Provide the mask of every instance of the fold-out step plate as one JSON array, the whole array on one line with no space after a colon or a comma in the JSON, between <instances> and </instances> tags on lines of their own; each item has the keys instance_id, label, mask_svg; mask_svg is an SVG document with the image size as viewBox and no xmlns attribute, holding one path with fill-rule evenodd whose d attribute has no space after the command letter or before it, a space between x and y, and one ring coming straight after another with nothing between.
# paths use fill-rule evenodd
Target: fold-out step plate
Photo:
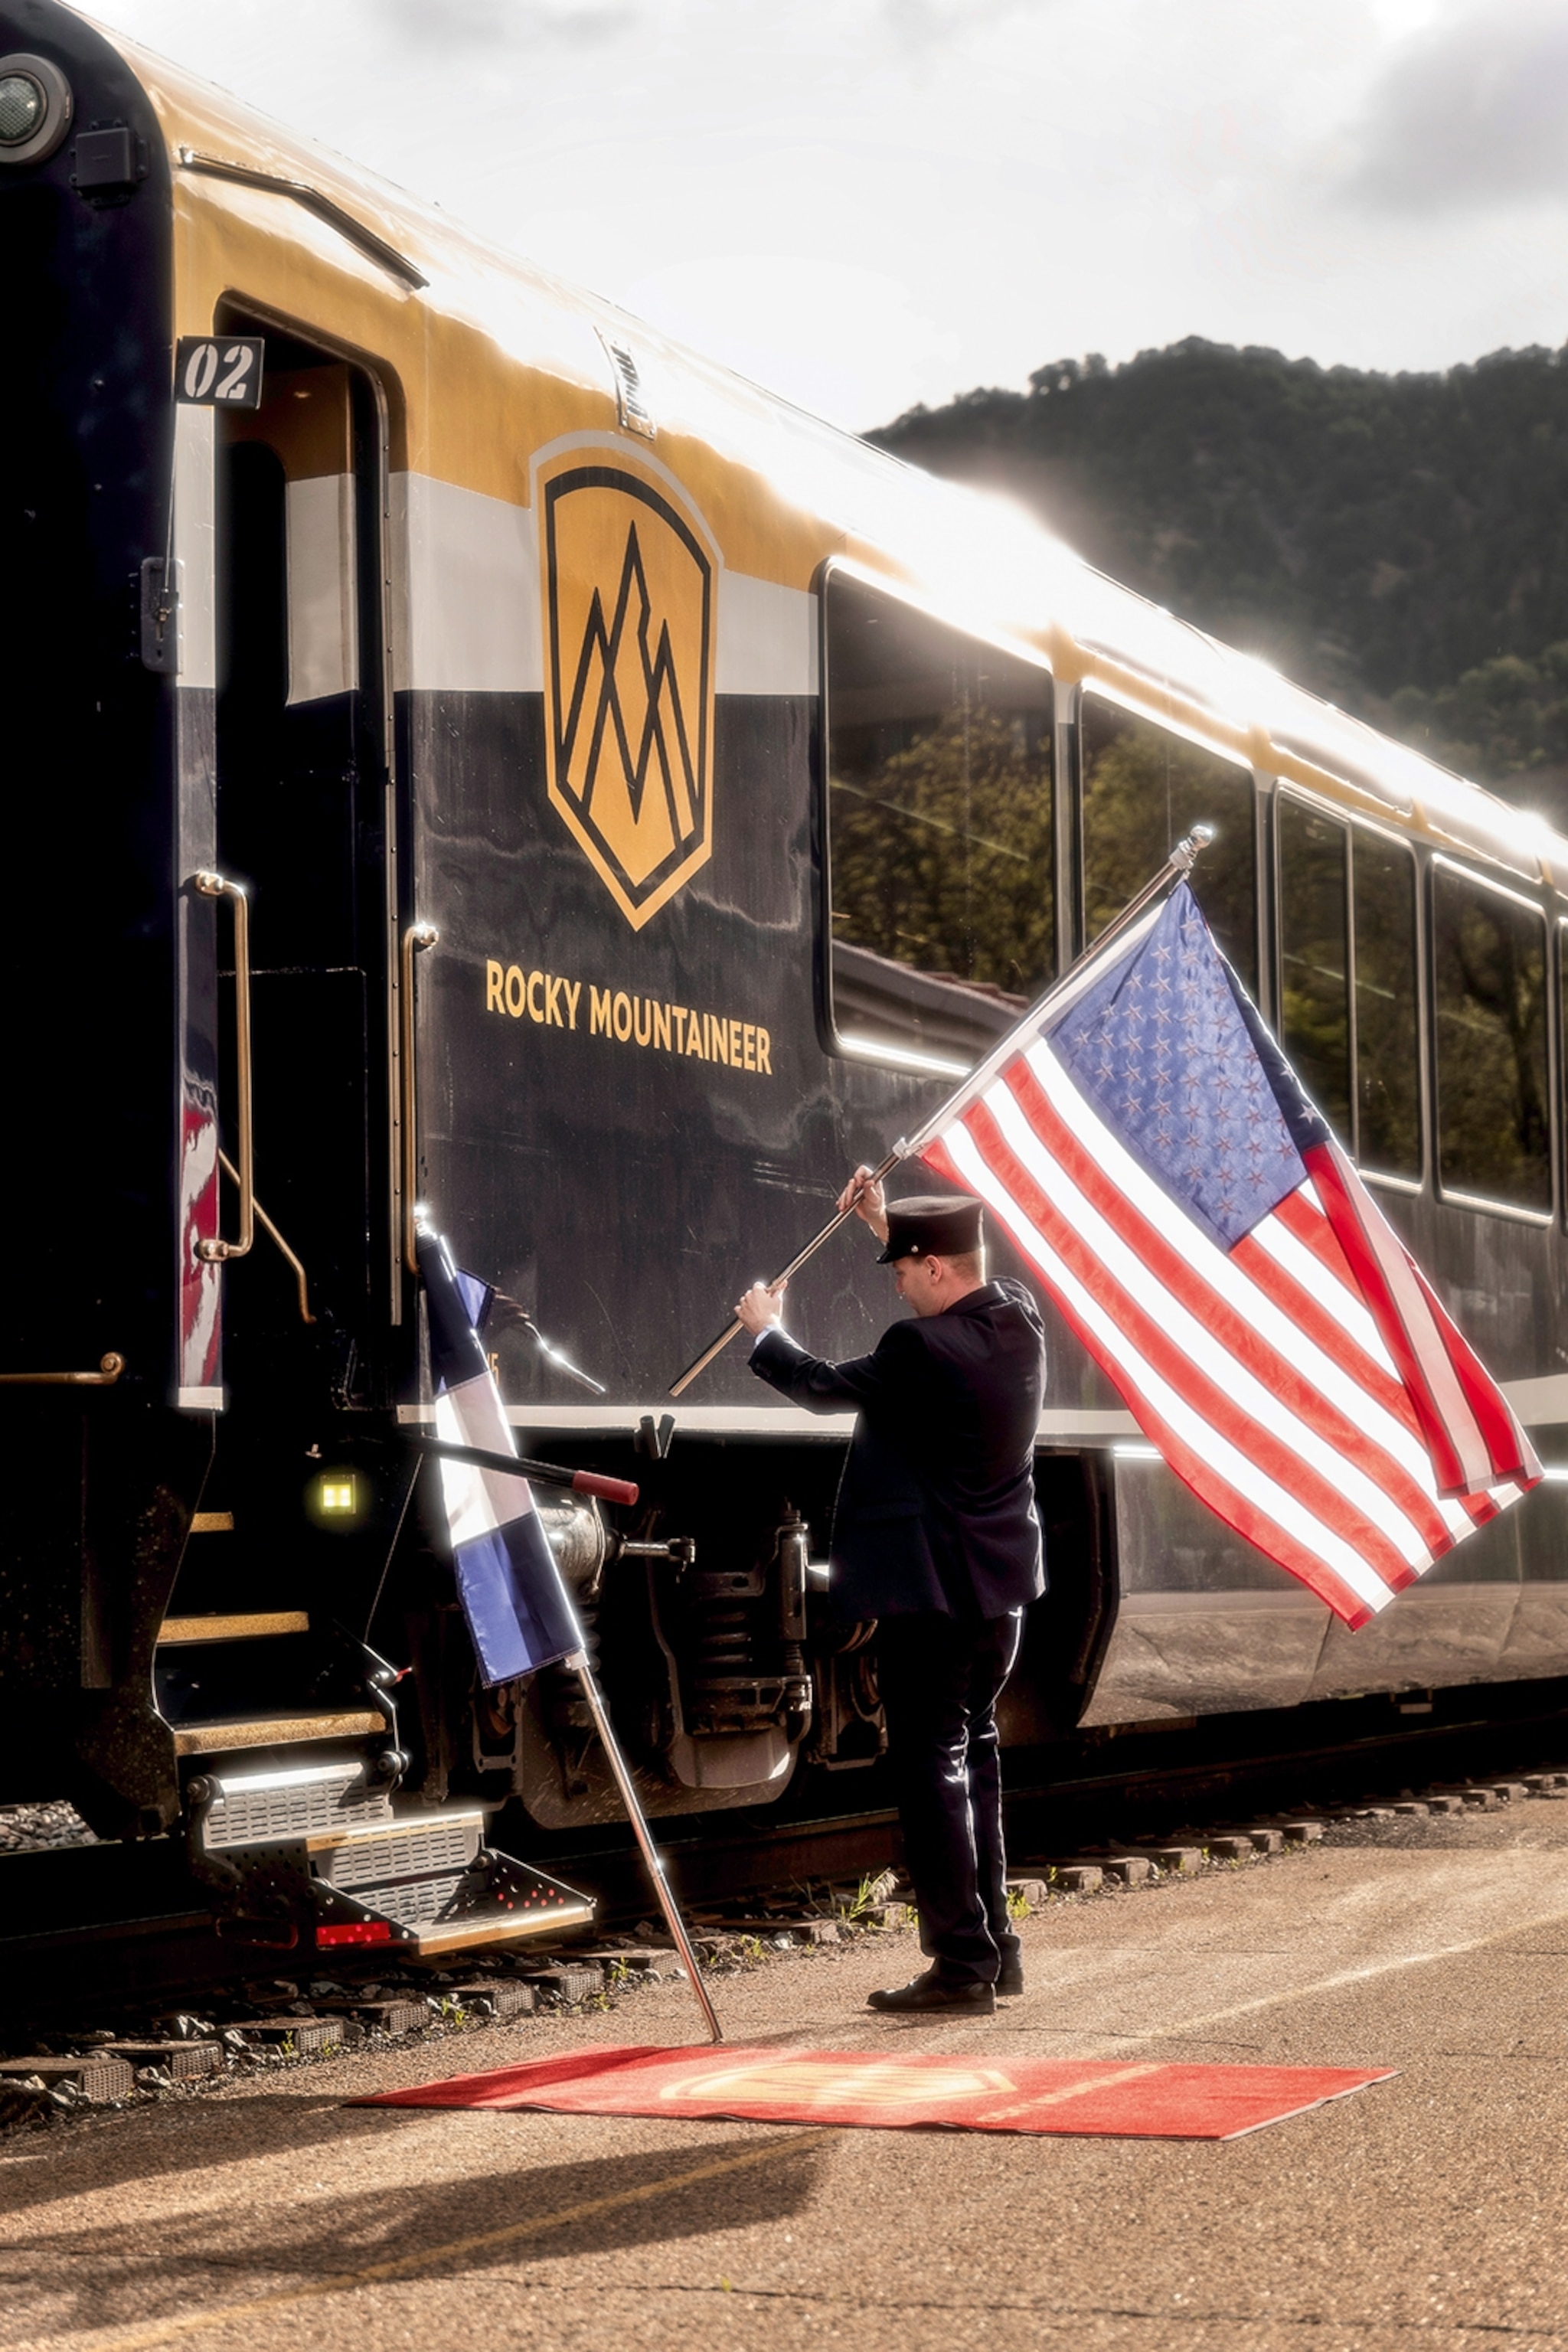
<instances>
[{"instance_id":1,"label":"fold-out step plate","mask_svg":"<svg viewBox=\"0 0 1568 2352\"><path fill-rule=\"evenodd\" d=\"M393 1946L409 1957L431 1957L487 1946L524 1942L593 1925L595 1899L510 1856L482 1850L471 1869L431 1883L428 1879L348 1890L318 1879L311 1883L318 1907L316 1943L321 1949Z\"/></svg>"}]
</instances>

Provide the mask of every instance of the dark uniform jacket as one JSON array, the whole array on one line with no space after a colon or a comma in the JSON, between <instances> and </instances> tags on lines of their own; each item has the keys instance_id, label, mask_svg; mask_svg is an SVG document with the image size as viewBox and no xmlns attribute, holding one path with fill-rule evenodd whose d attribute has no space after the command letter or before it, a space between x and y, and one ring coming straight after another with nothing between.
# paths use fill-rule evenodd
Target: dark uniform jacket
<instances>
[{"instance_id":1,"label":"dark uniform jacket","mask_svg":"<svg viewBox=\"0 0 1568 2352\"><path fill-rule=\"evenodd\" d=\"M816 1411L858 1407L858 1420L838 1491L831 1548L831 1595L838 1614L857 1621L921 1611L992 1619L1035 1599L1046 1586L1033 1485L1033 1451L1044 1382L1044 1332L1035 1303L1020 1282L1004 1279L986 1284L937 1316L896 1321L870 1355L837 1363L816 1359L777 1328L764 1332L752 1349L751 1368L782 1393Z\"/></svg>"}]
</instances>

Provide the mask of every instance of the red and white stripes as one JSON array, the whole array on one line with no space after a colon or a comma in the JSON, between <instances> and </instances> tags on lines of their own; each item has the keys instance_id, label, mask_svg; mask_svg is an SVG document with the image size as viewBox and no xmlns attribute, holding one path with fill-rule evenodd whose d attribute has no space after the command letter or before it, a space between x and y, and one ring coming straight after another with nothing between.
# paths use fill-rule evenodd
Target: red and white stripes
<instances>
[{"instance_id":1,"label":"red and white stripes","mask_svg":"<svg viewBox=\"0 0 1568 2352\"><path fill-rule=\"evenodd\" d=\"M1363 1623L1474 1526L1521 1493L1540 1471L1503 1399L1453 1327L1336 1146L1310 1153L1311 1177L1227 1253L1182 1209L1110 1129L1045 1043L1037 1038L1016 1055L921 1154L929 1165L988 1203L1173 1469L1224 1519L1309 1586L1352 1625ZM1350 1256L1336 1229L1349 1217Z\"/></svg>"}]
</instances>

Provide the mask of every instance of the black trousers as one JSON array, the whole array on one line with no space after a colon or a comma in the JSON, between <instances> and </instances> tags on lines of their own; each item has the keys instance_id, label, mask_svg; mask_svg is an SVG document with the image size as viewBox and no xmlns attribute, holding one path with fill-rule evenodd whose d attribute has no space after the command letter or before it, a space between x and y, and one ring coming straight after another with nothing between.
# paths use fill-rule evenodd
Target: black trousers
<instances>
[{"instance_id":1,"label":"black trousers","mask_svg":"<svg viewBox=\"0 0 1568 2352\"><path fill-rule=\"evenodd\" d=\"M883 1618L878 1627L879 1672L907 1865L915 1891L922 1948L942 1979L956 1982L994 1982L1004 1959L1016 1957L1020 1945L1007 1920L995 1703L1014 1665L1021 1637L1021 1610L987 1621L924 1612Z\"/></svg>"}]
</instances>

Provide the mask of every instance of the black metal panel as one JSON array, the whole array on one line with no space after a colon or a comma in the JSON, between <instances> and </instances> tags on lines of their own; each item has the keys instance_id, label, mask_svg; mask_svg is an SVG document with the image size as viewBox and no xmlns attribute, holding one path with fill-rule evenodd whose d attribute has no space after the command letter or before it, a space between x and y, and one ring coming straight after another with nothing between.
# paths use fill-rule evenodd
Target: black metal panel
<instances>
[{"instance_id":1,"label":"black metal panel","mask_svg":"<svg viewBox=\"0 0 1568 2352\"><path fill-rule=\"evenodd\" d=\"M440 946L418 963L421 1115L426 1193L462 1261L519 1298L615 1399L651 1402L724 1320L739 1286L784 1263L822 1219L853 1162L879 1157L949 1086L824 1051L815 1010L819 977L810 804L816 705L804 698L721 698L717 707L714 845L711 861L638 932L632 931L545 800L542 700L522 694L405 696L401 717L417 810L416 911L441 929ZM868 1237L858 1227L813 1261L791 1292L791 1324L826 1353L868 1348L898 1309ZM650 1004L724 1018L767 1033L767 1072L728 1066L690 1051L679 1022L663 1043ZM504 1390L518 1402L582 1398L524 1342L501 1340ZM1061 1402L1116 1405L1108 1385L1064 1334L1051 1354ZM738 1345L702 1376L690 1404L763 1402ZM627 1039L595 1026L605 993L626 999ZM498 1008L487 1009L487 966L515 976ZM904 1189L933 1182L911 1168Z\"/></svg>"},{"instance_id":2,"label":"black metal panel","mask_svg":"<svg viewBox=\"0 0 1568 2352\"><path fill-rule=\"evenodd\" d=\"M721 698L717 716L714 847L710 862L639 931L632 931L545 800L542 702L531 696L417 697L407 718L417 812L417 912L441 928L441 946L419 966L421 1118L430 1202L461 1258L515 1295L618 1397L655 1397L725 1317L739 1285L787 1258L820 1219L854 1157L878 1154L929 1093L916 1082L825 1055L816 1035L808 755L815 708L805 698ZM826 1254L802 1281L794 1314L816 1344L843 1352L870 1344L885 1318L865 1238ZM504 1365L510 1394L570 1397L574 1392L522 1349ZM760 1399L738 1349L707 1375L698 1402ZM692 1051L690 1013L720 1019L753 1069L713 1059L707 1017ZM489 965L517 975L498 1003L486 993Z\"/></svg>"},{"instance_id":3,"label":"black metal panel","mask_svg":"<svg viewBox=\"0 0 1568 2352\"><path fill-rule=\"evenodd\" d=\"M210 1451L210 1429L170 1412L176 1318L179 983L175 939L182 846L175 682L142 666L139 629L139 567L167 551L173 410L170 397L171 193L164 149L151 106L126 64L80 16L37 0L0 7L0 45L55 61L73 89L76 128L123 124L148 168L132 185L73 189L73 137L38 165L0 167L0 250L5 254L8 329L0 341L0 505L11 590L1 634L6 710L6 920L0 933L0 1093L9 1121L0 1168L0 1213L10 1244L0 1369L87 1371L110 1349L126 1360L119 1385L95 1391L8 1387L0 1408L7 1475L0 1484L0 1745L5 1790L67 1784L110 1832L157 1825L172 1806L171 1759L150 1717L150 1646Z\"/></svg>"},{"instance_id":4,"label":"black metal panel","mask_svg":"<svg viewBox=\"0 0 1568 2352\"><path fill-rule=\"evenodd\" d=\"M170 438L170 187L152 107L121 59L79 16L25 2L0 9L0 44L56 61L74 90L76 127L122 121L147 144L150 174L132 192L93 201L71 189L72 138L44 163L0 168L0 250L5 254L8 324L0 342L0 499L11 593L0 642L6 691L6 919L0 936L0 993L7 1008L1 1077L13 1138L0 1168L0 1213L14 1244L4 1348L5 1367L94 1363L108 1346L127 1356L128 1379L163 1398L170 1373L174 1026L171 689L140 665L133 585L142 559L166 548Z\"/></svg>"}]
</instances>

